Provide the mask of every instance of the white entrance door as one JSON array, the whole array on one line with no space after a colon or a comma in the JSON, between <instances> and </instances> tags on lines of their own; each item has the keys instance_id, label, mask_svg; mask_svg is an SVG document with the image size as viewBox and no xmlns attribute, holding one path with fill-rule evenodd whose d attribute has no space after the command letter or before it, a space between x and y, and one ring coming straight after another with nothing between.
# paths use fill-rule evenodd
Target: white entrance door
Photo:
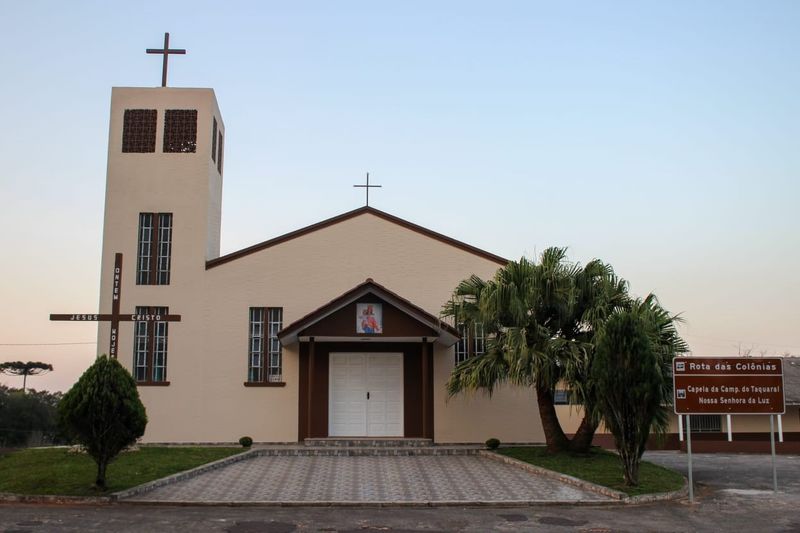
<instances>
[{"instance_id":1,"label":"white entrance door","mask_svg":"<svg viewBox=\"0 0 800 533\"><path fill-rule=\"evenodd\" d=\"M329 363L329 436L403 436L403 356L399 353L331 353Z\"/></svg>"}]
</instances>

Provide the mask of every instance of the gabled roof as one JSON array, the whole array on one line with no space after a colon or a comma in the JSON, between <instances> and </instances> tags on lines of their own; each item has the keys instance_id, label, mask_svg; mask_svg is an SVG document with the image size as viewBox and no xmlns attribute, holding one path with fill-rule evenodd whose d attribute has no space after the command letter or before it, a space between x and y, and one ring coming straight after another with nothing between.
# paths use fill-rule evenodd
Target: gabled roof
<instances>
[{"instance_id":1,"label":"gabled roof","mask_svg":"<svg viewBox=\"0 0 800 533\"><path fill-rule=\"evenodd\" d=\"M305 227L226 255L210 260L206 262L206 269L210 269L223 264L305 235L365 214L370 214L407 229L494 262L502 266L507 264L509 260L418 225L369 206L365 206Z\"/></svg>"},{"instance_id":2,"label":"gabled roof","mask_svg":"<svg viewBox=\"0 0 800 533\"><path fill-rule=\"evenodd\" d=\"M368 278L367 280L308 314L283 328L277 335L281 342L285 344L296 342L300 332L368 294L372 294L377 296L424 325L436 331L439 336L437 341L448 346L452 345L460 338L460 334L455 328L383 286Z\"/></svg>"},{"instance_id":3,"label":"gabled roof","mask_svg":"<svg viewBox=\"0 0 800 533\"><path fill-rule=\"evenodd\" d=\"M796 357L787 357L783 359L784 386L785 402L786 405L800 405L800 358Z\"/></svg>"}]
</instances>

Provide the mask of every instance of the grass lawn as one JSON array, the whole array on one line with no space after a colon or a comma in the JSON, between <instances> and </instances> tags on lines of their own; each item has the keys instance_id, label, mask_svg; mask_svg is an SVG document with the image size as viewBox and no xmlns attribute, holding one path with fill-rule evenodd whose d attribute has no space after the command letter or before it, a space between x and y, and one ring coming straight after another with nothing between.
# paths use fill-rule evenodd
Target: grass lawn
<instances>
[{"instance_id":1,"label":"grass lawn","mask_svg":"<svg viewBox=\"0 0 800 533\"><path fill-rule=\"evenodd\" d=\"M575 454L567 452L551 454L543 447L513 447L496 450L502 454L538 466L565 474L626 493L630 496L679 490L683 485L683 476L677 472L642 460L640 467L638 487L624 487L622 467L618 457L613 453L596 447L588 454Z\"/></svg>"},{"instance_id":2,"label":"grass lawn","mask_svg":"<svg viewBox=\"0 0 800 533\"><path fill-rule=\"evenodd\" d=\"M108 467L106 480L108 489L105 493L93 489L97 466L87 454L69 454L66 448L27 449L8 453L0 456L0 492L39 495L98 496L125 489L244 451L242 447L142 447L137 451L120 454Z\"/></svg>"}]
</instances>

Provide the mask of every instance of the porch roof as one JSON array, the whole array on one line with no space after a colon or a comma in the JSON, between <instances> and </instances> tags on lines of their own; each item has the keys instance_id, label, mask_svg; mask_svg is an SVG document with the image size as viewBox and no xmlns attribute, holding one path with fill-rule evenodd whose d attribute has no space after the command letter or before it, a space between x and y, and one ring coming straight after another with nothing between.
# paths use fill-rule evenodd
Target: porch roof
<instances>
[{"instance_id":1,"label":"porch roof","mask_svg":"<svg viewBox=\"0 0 800 533\"><path fill-rule=\"evenodd\" d=\"M436 341L447 346L454 344L461 337L454 327L376 282L369 277L367 280L308 314L285 327L278 333L278 337L282 344L287 345L298 341L302 332L345 307L368 295L374 295L383 300L422 325L435 331ZM382 339L381 335L366 335L361 339L369 339L378 341L385 340L395 341L400 339L387 337Z\"/></svg>"}]
</instances>

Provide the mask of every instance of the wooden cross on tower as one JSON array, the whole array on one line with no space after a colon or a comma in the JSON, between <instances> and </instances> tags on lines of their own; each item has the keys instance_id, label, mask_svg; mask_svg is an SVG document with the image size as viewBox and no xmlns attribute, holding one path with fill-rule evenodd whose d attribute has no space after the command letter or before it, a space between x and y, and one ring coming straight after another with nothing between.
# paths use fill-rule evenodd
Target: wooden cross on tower
<instances>
[{"instance_id":1,"label":"wooden cross on tower","mask_svg":"<svg viewBox=\"0 0 800 533\"><path fill-rule=\"evenodd\" d=\"M50 321L76 321L80 322L95 321L111 321L109 356L117 359L117 342L119 334L119 321L142 322L181 322L181 315L168 315L148 314L144 315L130 314L122 314L120 310L122 267L123 254L117 253L115 257L115 263L113 275L112 306L112 312L108 314L50 314Z\"/></svg>"},{"instance_id":2,"label":"wooden cross on tower","mask_svg":"<svg viewBox=\"0 0 800 533\"><path fill-rule=\"evenodd\" d=\"M167 31L164 38L164 45L163 49L146 49L146 53L151 54L163 54L162 73L162 87L167 87L168 56L171 54L186 55L186 49L169 49L169 34Z\"/></svg>"},{"instance_id":3,"label":"wooden cross on tower","mask_svg":"<svg viewBox=\"0 0 800 533\"><path fill-rule=\"evenodd\" d=\"M370 188L381 188L383 185L370 185L369 178L369 172L366 173L366 185L353 185L354 188L365 188L366 192L366 206L369 207L369 192Z\"/></svg>"}]
</instances>

